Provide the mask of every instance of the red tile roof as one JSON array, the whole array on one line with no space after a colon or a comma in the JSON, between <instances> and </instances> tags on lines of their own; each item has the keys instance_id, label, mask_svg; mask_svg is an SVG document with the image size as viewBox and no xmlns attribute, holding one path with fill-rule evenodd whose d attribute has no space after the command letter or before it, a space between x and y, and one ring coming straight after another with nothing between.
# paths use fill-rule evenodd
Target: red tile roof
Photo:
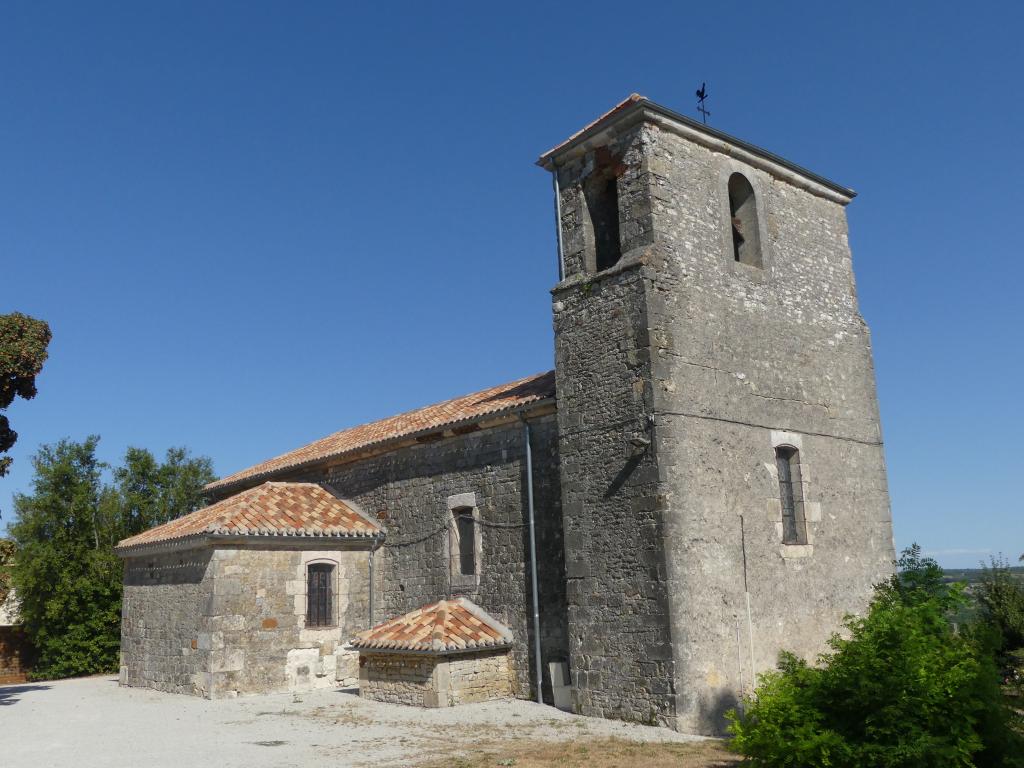
<instances>
[{"instance_id":1,"label":"red tile roof","mask_svg":"<svg viewBox=\"0 0 1024 768\"><path fill-rule=\"evenodd\" d=\"M452 600L444 600L418 609L364 631L351 641L353 646L364 651L404 651L449 654L492 648L507 647L513 641L512 631L465 597Z\"/></svg>"},{"instance_id":2,"label":"red tile roof","mask_svg":"<svg viewBox=\"0 0 1024 768\"><path fill-rule=\"evenodd\" d=\"M321 486L310 483L291 483L267 482L182 517L123 540L115 547L120 553L140 546L173 541L193 536L214 535L353 538L377 536L383 531L378 523Z\"/></svg>"},{"instance_id":3,"label":"red tile roof","mask_svg":"<svg viewBox=\"0 0 1024 768\"><path fill-rule=\"evenodd\" d=\"M215 491L230 486L270 476L281 471L315 463L393 440L439 429L554 398L555 394L554 372L550 371L388 418L337 432L307 445L223 478L207 486L207 490Z\"/></svg>"},{"instance_id":4,"label":"red tile roof","mask_svg":"<svg viewBox=\"0 0 1024 768\"><path fill-rule=\"evenodd\" d=\"M611 109L573 134L565 140L556 146L541 155L537 162L540 165L544 165L547 159L580 136L614 115L638 102L649 101L646 97L636 93L632 93L631 95L616 105Z\"/></svg>"}]
</instances>

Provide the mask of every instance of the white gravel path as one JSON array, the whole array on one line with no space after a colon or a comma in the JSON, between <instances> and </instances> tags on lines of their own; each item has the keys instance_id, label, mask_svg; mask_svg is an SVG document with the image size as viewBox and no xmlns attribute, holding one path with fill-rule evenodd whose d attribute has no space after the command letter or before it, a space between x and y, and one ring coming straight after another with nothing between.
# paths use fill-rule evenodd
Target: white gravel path
<instances>
[{"instance_id":1,"label":"white gravel path","mask_svg":"<svg viewBox=\"0 0 1024 768\"><path fill-rule=\"evenodd\" d=\"M305 766L412 766L425 759L456 754L482 741L527 738L567 742L612 735L638 741L683 741L699 739L662 729L573 715L525 701L496 702L432 710L366 701L349 691L321 691L296 696L284 694L215 701L118 686L115 678L96 677L80 679L0 687L0 764L6 768L192 768L202 766L225 768L279 768Z\"/></svg>"}]
</instances>

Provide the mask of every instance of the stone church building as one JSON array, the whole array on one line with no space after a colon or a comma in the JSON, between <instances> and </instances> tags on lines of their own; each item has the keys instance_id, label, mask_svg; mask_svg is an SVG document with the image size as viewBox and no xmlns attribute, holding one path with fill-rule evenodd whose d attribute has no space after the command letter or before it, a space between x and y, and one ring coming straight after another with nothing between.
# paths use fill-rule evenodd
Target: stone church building
<instances>
[{"instance_id":1,"label":"stone church building","mask_svg":"<svg viewBox=\"0 0 1024 768\"><path fill-rule=\"evenodd\" d=\"M552 700L567 693L576 712L712 734L756 673L772 668L781 648L814 658L846 613L863 611L874 584L890 574L895 551L868 327L859 312L844 210L855 193L773 154L633 95L538 160L554 181L559 280L551 290L555 341L554 370L332 435L216 481L208 488L212 506L119 543L125 567L121 683L213 697L365 683L384 693L439 705L468 700L455 681L488 670L514 696Z\"/></svg>"}]
</instances>

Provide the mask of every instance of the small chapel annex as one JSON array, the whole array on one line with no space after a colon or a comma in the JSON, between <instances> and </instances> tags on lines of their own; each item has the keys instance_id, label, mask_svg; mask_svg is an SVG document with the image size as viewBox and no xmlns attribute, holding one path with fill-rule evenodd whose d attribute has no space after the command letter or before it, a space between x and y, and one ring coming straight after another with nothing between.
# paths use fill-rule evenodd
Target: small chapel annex
<instances>
[{"instance_id":1,"label":"small chapel annex","mask_svg":"<svg viewBox=\"0 0 1024 768\"><path fill-rule=\"evenodd\" d=\"M552 288L555 369L376 422L349 428L221 479L207 487L211 505L118 544L125 565L121 683L214 698L357 685L364 696L427 706L447 706L499 696L543 699L588 715L655 723L689 732L720 733L724 713L785 648L812 660L846 614L864 610L874 584L890 574L895 553L869 332L859 310L844 210L856 193L778 156L634 94L538 159L554 183L558 279Z\"/></svg>"}]
</instances>

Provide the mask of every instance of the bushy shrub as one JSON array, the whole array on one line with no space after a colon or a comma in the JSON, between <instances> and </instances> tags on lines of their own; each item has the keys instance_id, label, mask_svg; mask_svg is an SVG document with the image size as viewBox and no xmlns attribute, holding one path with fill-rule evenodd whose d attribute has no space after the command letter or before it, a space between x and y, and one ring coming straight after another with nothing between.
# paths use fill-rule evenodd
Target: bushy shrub
<instances>
[{"instance_id":1,"label":"bushy shrub","mask_svg":"<svg viewBox=\"0 0 1024 768\"><path fill-rule=\"evenodd\" d=\"M826 652L813 667L789 654L782 654L778 670L761 676L756 694L746 702L742 714L731 712L732 746L757 766L905 767L1002 766L1023 765L1020 744L1007 725L1007 712L1000 695L999 678L990 647L980 633L955 633L947 617L965 600L961 585L943 585L941 569L915 546L903 554L898 574L877 588L866 617L847 617L844 635L833 635Z\"/></svg>"}]
</instances>

